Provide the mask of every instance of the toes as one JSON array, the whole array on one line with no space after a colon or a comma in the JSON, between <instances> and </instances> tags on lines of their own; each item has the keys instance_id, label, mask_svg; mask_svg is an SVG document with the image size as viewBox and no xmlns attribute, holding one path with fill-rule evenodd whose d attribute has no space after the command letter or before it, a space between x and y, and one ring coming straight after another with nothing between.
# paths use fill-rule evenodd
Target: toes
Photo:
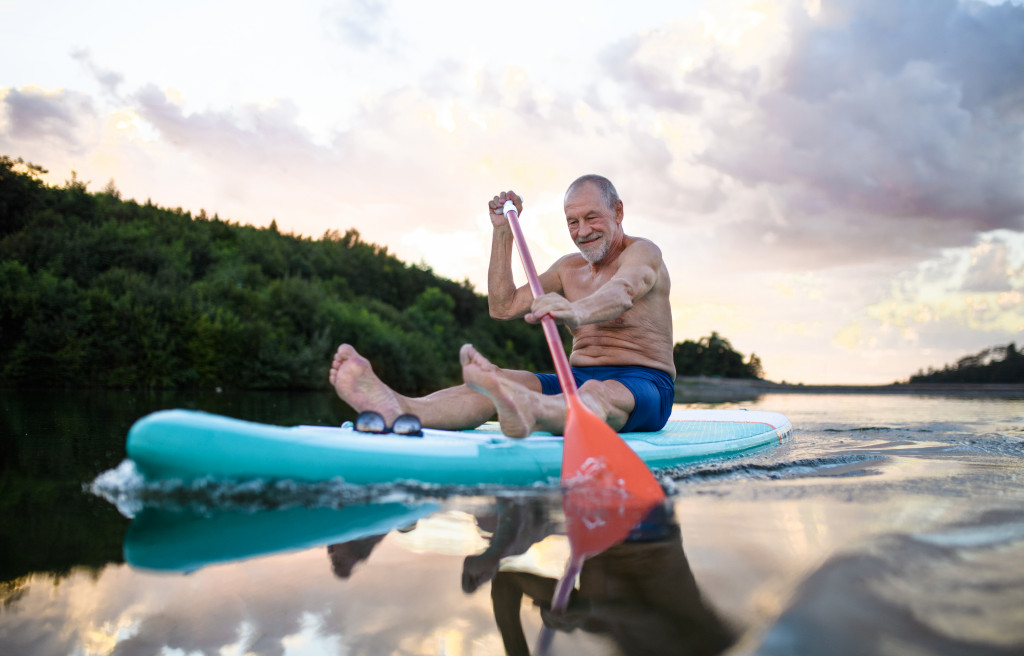
<instances>
[{"instance_id":1,"label":"toes","mask_svg":"<svg viewBox=\"0 0 1024 656\"><path fill-rule=\"evenodd\" d=\"M343 343L338 348L334 356L335 362L340 362L351 358L358 355L355 349L349 344Z\"/></svg>"},{"instance_id":2,"label":"toes","mask_svg":"<svg viewBox=\"0 0 1024 656\"><path fill-rule=\"evenodd\" d=\"M464 344L460 350L460 362L463 367L473 365L484 371L492 372L499 369L494 365L485 357L481 354L470 344Z\"/></svg>"}]
</instances>

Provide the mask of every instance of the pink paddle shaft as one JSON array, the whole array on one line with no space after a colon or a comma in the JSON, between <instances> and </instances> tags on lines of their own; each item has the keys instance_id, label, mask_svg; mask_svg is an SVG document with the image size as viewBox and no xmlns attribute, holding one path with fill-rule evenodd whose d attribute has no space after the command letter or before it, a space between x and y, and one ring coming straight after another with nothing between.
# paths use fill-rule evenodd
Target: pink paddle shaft
<instances>
[{"instance_id":1,"label":"pink paddle shaft","mask_svg":"<svg viewBox=\"0 0 1024 656\"><path fill-rule=\"evenodd\" d=\"M543 331L554 362L557 377L566 396L577 397L577 387L554 319L548 315L544 315L541 320ZM503 211L509 222L520 257L525 270L529 286L535 299L544 294L537 272L518 221L518 214L513 201L506 201L503 207Z\"/></svg>"}]
</instances>

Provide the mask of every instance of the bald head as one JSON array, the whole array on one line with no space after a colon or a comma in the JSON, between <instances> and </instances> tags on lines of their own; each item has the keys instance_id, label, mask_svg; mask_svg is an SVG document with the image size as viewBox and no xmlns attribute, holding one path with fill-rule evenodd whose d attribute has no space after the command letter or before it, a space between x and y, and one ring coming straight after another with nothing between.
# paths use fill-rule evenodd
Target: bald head
<instances>
[{"instance_id":1,"label":"bald head","mask_svg":"<svg viewBox=\"0 0 1024 656\"><path fill-rule=\"evenodd\" d=\"M588 174L579 177L571 183L565 194L566 198L581 187L588 184L593 185L598 188L607 207L613 210L615 210L620 199L617 191L611 181L604 177L596 174Z\"/></svg>"}]
</instances>

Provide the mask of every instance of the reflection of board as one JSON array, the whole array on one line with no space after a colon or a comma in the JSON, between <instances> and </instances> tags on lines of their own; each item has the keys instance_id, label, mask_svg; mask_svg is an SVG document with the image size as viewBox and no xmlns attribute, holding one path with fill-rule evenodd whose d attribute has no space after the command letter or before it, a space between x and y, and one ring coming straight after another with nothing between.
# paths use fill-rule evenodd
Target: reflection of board
<instances>
[{"instance_id":1,"label":"reflection of board","mask_svg":"<svg viewBox=\"0 0 1024 656\"><path fill-rule=\"evenodd\" d=\"M477 430L456 432L425 429L423 437L363 434L348 427L295 426L283 427L243 421L195 411L171 410L154 413L135 422L128 434L127 453L147 480L178 479L189 481L197 478L323 481L338 478L355 485L409 480L435 484L472 485L484 484L521 485L557 481L561 466L561 438L539 433L524 439L505 438L491 423ZM666 427L657 433L628 433L621 436L652 469L733 456L743 452L781 442L792 429L786 416L771 412L735 410L677 410Z\"/></svg>"},{"instance_id":2,"label":"reflection of board","mask_svg":"<svg viewBox=\"0 0 1024 656\"><path fill-rule=\"evenodd\" d=\"M125 537L124 554L126 562L137 568L165 571L193 571L207 565L240 560L256 556L346 542L386 534L392 530L407 527L440 508L436 503L412 504L387 503L337 508L309 508L299 507L252 512L224 511L201 515L191 511L175 511L146 508L132 522Z\"/></svg>"}]
</instances>

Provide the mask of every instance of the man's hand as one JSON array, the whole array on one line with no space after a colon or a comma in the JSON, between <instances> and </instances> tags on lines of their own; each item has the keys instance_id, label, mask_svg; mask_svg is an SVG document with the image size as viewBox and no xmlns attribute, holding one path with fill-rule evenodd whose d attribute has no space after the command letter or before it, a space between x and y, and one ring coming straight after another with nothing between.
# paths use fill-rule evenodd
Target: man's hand
<instances>
[{"instance_id":1,"label":"man's hand","mask_svg":"<svg viewBox=\"0 0 1024 656\"><path fill-rule=\"evenodd\" d=\"M498 195L488 202L489 214L493 227L500 227L507 224L507 220L504 215L503 206L507 200L512 200L519 214L521 215L523 206L522 198L511 190L506 192L502 192Z\"/></svg>"},{"instance_id":2,"label":"man's hand","mask_svg":"<svg viewBox=\"0 0 1024 656\"><path fill-rule=\"evenodd\" d=\"M585 629L591 619L592 605L589 600L574 598L564 611L558 612L539 604L541 616L544 625L552 629L569 633L581 627Z\"/></svg>"},{"instance_id":3,"label":"man's hand","mask_svg":"<svg viewBox=\"0 0 1024 656\"><path fill-rule=\"evenodd\" d=\"M549 315L558 323L566 325L571 329L576 329L580 324L580 318L575 306L564 297L555 293L548 293L533 300L530 312L523 317L527 322L536 324L541 322L543 316Z\"/></svg>"}]
</instances>

